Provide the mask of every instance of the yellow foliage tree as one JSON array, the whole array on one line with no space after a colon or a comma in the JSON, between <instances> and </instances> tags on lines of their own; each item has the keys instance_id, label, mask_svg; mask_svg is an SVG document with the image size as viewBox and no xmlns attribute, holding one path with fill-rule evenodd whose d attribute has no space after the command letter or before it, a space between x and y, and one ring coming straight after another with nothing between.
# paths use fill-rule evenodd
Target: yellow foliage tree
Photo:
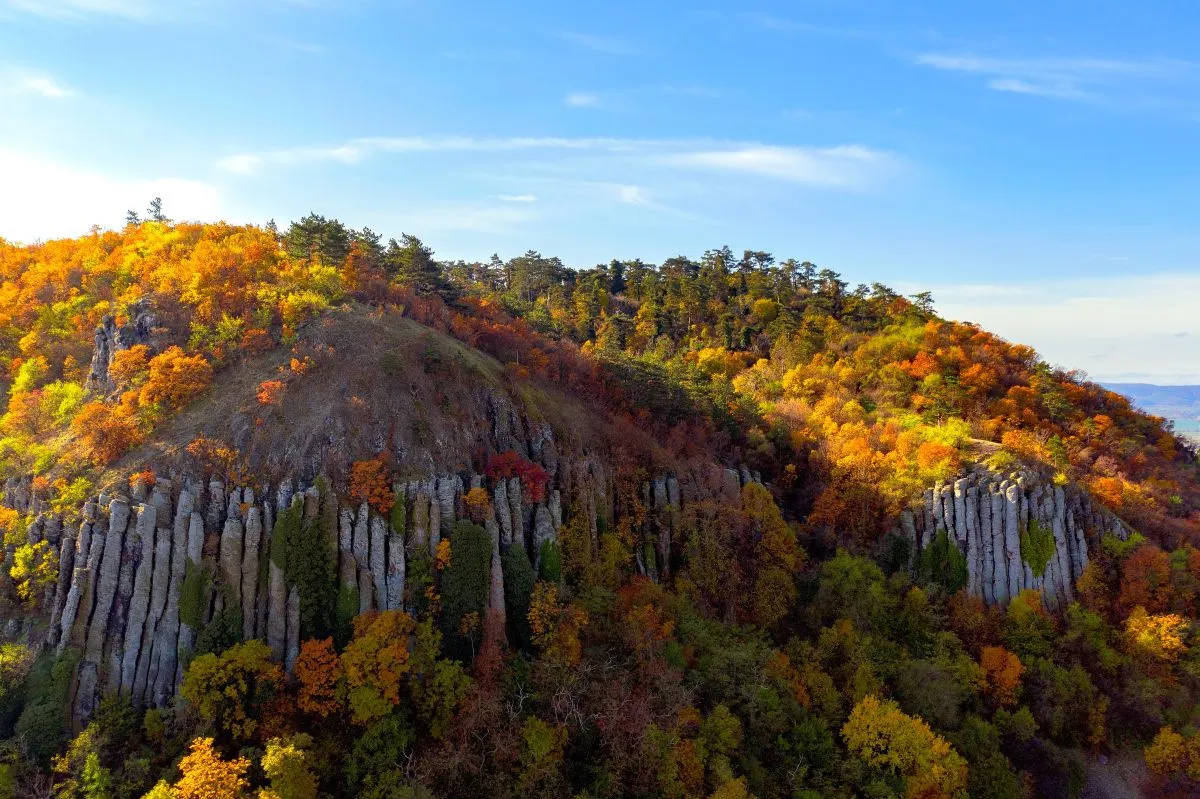
<instances>
[{"instance_id":1,"label":"yellow foliage tree","mask_svg":"<svg viewBox=\"0 0 1200 799\"><path fill-rule=\"evenodd\" d=\"M377 613L363 613L354 619L354 638L342 654L341 663L347 681L349 706L353 720L362 725L388 714L400 701L401 682L410 669L409 639L416 627L414 620L408 614L398 610L390 610Z\"/></svg>"},{"instance_id":2,"label":"yellow foliage tree","mask_svg":"<svg viewBox=\"0 0 1200 799\"><path fill-rule=\"evenodd\" d=\"M1184 638L1189 622L1177 614L1149 614L1144 607L1139 606L1134 608L1126 620L1125 627L1125 636L1127 645L1133 653L1140 653L1165 662L1174 662L1186 649Z\"/></svg>"},{"instance_id":3,"label":"yellow foliage tree","mask_svg":"<svg viewBox=\"0 0 1200 799\"><path fill-rule=\"evenodd\" d=\"M904 777L907 797L967 797L967 762L942 738L936 735L923 720L905 715L894 701L877 699L874 695L866 695L855 707L841 731L848 749L870 766L891 771Z\"/></svg>"},{"instance_id":4,"label":"yellow foliage tree","mask_svg":"<svg viewBox=\"0 0 1200 799\"><path fill-rule=\"evenodd\" d=\"M251 764L244 757L228 761L221 758L214 748L213 738L196 738L191 745L191 751L181 761L179 765L181 776L166 795L176 799L242 799L247 796L248 783L245 774Z\"/></svg>"},{"instance_id":5,"label":"yellow foliage tree","mask_svg":"<svg viewBox=\"0 0 1200 799\"><path fill-rule=\"evenodd\" d=\"M288 739L274 738L268 741L265 753L261 761L262 768L270 783L270 787L259 792L259 799L317 799L318 780L308 761L307 749L313 741L309 735L301 733Z\"/></svg>"},{"instance_id":6,"label":"yellow foliage tree","mask_svg":"<svg viewBox=\"0 0 1200 799\"><path fill-rule=\"evenodd\" d=\"M234 646L220 654L206 653L194 659L186 671L181 689L182 696L219 729L238 741L250 739L257 727L256 711L282 682L283 675L281 667L270 660L270 649L261 640L252 640Z\"/></svg>"}]
</instances>

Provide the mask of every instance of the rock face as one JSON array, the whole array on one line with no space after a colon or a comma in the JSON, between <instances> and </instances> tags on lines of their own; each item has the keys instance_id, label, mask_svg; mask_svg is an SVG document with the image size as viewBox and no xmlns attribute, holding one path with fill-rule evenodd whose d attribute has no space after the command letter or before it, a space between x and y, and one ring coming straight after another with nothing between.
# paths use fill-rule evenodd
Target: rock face
<instances>
[{"instance_id":1,"label":"rock face","mask_svg":"<svg viewBox=\"0 0 1200 799\"><path fill-rule=\"evenodd\" d=\"M80 651L72 710L76 724L88 720L105 693L124 693L137 707L163 706L172 701L202 629L224 611L239 612L242 637L265 639L274 657L291 670L299 654L301 597L298 586L288 584L281 557L272 557L275 519L298 502L303 505L304 535L322 528L313 522L327 520L329 557L335 557L340 592L358 592L359 611L404 609L410 558L430 559L464 513L464 486L484 489L491 499L482 522L492 543L487 608L491 623L505 619L503 553L509 546L522 545L536 562L545 543L556 542L564 522L578 524L596 548L603 524L613 523L620 504L602 463L592 456L572 461L558 453L544 429L536 453L551 479L542 491L524 491L519 478L444 472L395 486L397 510L388 517L365 505L338 504L335 498L290 477L276 485L236 486L194 476L140 483L128 495L102 494L83 503L77 528L49 514L24 481L10 480L4 484L3 503L37 517L30 532L57 545L63 572L47 597L47 646ZM707 473L653 476L643 487L652 519L638 547L651 553L649 574L656 577L660 563L669 566L682 504L714 498L710 487L757 479L749 470L727 470L714 465ZM1060 534L1068 544L1084 535L1084 522L1067 517ZM1073 551L1062 562L1070 564L1085 562Z\"/></svg>"},{"instance_id":2,"label":"rock face","mask_svg":"<svg viewBox=\"0 0 1200 799\"><path fill-rule=\"evenodd\" d=\"M130 322L118 328L112 315L105 316L101 325L97 327L94 336L94 351L86 386L88 390L107 394L115 388L108 374L114 355L118 352L132 347L137 344L149 343L156 320L147 303L140 302L130 307Z\"/></svg>"},{"instance_id":3,"label":"rock face","mask_svg":"<svg viewBox=\"0 0 1200 799\"><path fill-rule=\"evenodd\" d=\"M962 556L967 569L966 590L988 604L1005 604L1021 592L1030 589L1039 591L1048 607L1062 608L1074 598L1074 585L1087 563L1089 545L1095 546L1104 534L1126 539L1129 531L1117 516L1093 503L1079 488L1053 485L1045 477L1032 473L999 474L977 467L948 486L939 485L925 492L922 509L903 511L896 534L909 540L915 568L919 555L943 530ZM1040 537L1054 548L1040 573L1035 572L1021 541Z\"/></svg>"}]
</instances>

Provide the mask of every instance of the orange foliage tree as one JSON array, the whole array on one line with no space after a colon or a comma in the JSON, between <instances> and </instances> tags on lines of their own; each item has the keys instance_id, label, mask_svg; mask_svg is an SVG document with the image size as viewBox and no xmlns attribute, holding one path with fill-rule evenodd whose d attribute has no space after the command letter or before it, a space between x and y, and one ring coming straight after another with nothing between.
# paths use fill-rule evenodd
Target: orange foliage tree
<instances>
[{"instance_id":1,"label":"orange foliage tree","mask_svg":"<svg viewBox=\"0 0 1200 799\"><path fill-rule=\"evenodd\" d=\"M125 406L112 406L99 401L86 404L72 422L71 431L89 459L98 465L106 465L118 459L131 448L140 444L144 437L141 426Z\"/></svg>"},{"instance_id":2,"label":"orange foliage tree","mask_svg":"<svg viewBox=\"0 0 1200 799\"><path fill-rule=\"evenodd\" d=\"M357 503L365 502L381 514L388 514L394 503L390 471L382 454L374 458L357 461L351 465L349 491L350 499Z\"/></svg>"},{"instance_id":3,"label":"orange foliage tree","mask_svg":"<svg viewBox=\"0 0 1200 799\"><path fill-rule=\"evenodd\" d=\"M293 671L299 684L297 703L301 711L321 718L325 718L339 712L342 707L342 696L344 692L343 671L331 637L321 640L307 640L302 645Z\"/></svg>"},{"instance_id":4,"label":"orange foliage tree","mask_svg":"<svg viewBox=\"0 0 1200 799\"><path fill-rule=\"evenodd\" d=\"M984 646L981 651L980 664L985 673L986 689L1001 707L1013 706L1016 702L1024 667L1017 655L1000 646Z\"/></svg>"},{"instance_id":5,"label":"orange foliage tree","mask_svg":"<svg viewBox=\"0 0 1200 799\"><path fill-rule=\"evenodd\" d=\"M172 409L180 409L211 383L213 372L211 364L201 355L187 355L179 346L172 346L149 361L149 375L139 394L139 401L144 405L153 405L161 403Z\"/></svg>"}]
</instances>

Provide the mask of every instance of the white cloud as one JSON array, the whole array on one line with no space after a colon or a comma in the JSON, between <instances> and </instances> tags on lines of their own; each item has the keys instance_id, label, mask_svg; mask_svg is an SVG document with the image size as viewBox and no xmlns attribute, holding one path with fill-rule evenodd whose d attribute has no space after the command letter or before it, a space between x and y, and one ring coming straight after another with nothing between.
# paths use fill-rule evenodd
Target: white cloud
<instances>
[{"instance_id":1,"label":"white cloud","mask_svg":"<svg viewBox=\"0 0 1200 799\"><path fill-rule=\"evenodd\" d=\"M538 198L532 194L521 194L519 195L499 195L498 199L506 202L523 203L531 203L536 202Z\"/></svg>"},{"instance_id":2,"label":"white cloud","mask_svg":"<svg viewBox=\"0 0 1200 799\"><path fill-rule=\"evenodd\" d=\"M1042 84L1029 82L1021 79L1007 78L1003 79L993 79L988 82L988 88L998 91L1049 97L1068 98L1078 98L1083 97L1084 93L1068 85Z\"/></svg>"},{"instance_id":3,"label":"white cloud","mask_svg":"<svg viewBox=\"0 0 1200 799\"><path fill-rule=\"evenodd\" d=\"M1176 59L1122 59L1079 57L1050 57L1012 58L946 53L925 53L916 57L915 64L945 71L980 75L986 78L986 86L991 90L1028 95L1129 105L1144 105L1151 101L1151 95L1175 93L1186 90L1200 71L1200 64Z\"/></svg>"},{"instance_id":4,"label":"white cloud","mask_svg":"<svg viewBox=\"0 0 1200 799\"><path fill-rule=\"evenodd\" d=\"M206 183L173 177L139 178L116 176L55 161L36 154L0 148L0 182L5 188L0 194L0 235L16 242L78 235L95 223L109 228L122 225L127 208L142 209L154 196L162 197L165 213L176 219L217 219L223 214L221 198L216 188Z\"/></svg>"},{"instance_id":5,"label":"white cloud","mask_svg":"<svg viewBox=\"0 0 1200 799\"><path fill-rule=\"evenodd\" d=\"M1145 275L1000 284L958 284L932 288L939 313L949 318L975 322L1011 341L1033 345L1046 360L1069 368L1084 368L1095 380L1171 383L1200 383L1200 314L1196 314L1196 298L1200 296L1200 271Z\"/></svg>"},{"instance_id":6,"label":"white cloud","mask_svg":"<svg viewBox=\"0 0 1200 799\"><path fill-rule=\"evenodd\" d=\"M599 107L601 103L599 96L592 93L577 92L568 94L564 99L564 103L570 107L588 107L592 108Z\"/></svg>"},{"instance_id":7,"label":"white cloud","mask_svg":"<svg viewBox=\"0 0 1200 799\"><path fill-rule=\"evenodd\" d=\"M637 50L626 41L618 37L570 32L562 32L556 35L565 42L593 51L609 55L633 55Z\"/></svg>"},{"instance_id":8,"label":"white cloud","mask_svg":"<svg viewBox=\"0 0 1200 799\"><path fill-rule=\"evenodd\" d=\"M621 184L615 187L617 195L620 201L628 204L646 207L653 204L641 186Z\"/></svg>"},{"instance_id":9,"label":"white cloud","mask_svg":"<svg viewBox=\"0 0 1200 799\"><path fill-rule=\"evenodd\" d=\"M872 185L901 171L903 160L888 152L857 145L817 148L706 140L658 140L602 138L526 137L500 138L454 137L368 137L326 147L303 147L228 156L216 162L221 169L237 174L253 174L268 164L288 166L327 161L356 164L377 153L576 151L622 158L643 168L658 166L678 170L722 172L775 179L800 184L838 188L859 188Z\"/></svg>"},{"instance_id":10,"label":"white cloud","mask_svg":"<svg viewBox=\"0 0 1200 799\"><path fill-rule=\"evenodd\" d=\"M64 99L73 93L58 83L54 78L42 72L16 67L0 67L0 94L29 94L36 95L49 99Z\"/></svg>"},{"instance_id":11,"label":"white cloud","mask_svg":"<svg viewBox=\"0 0 1200 799\"><path fill-rule=\"evenodd\" d=\"M887 153L855 145L826 148L787 147L753 144L719 149L700 150L669 155L665 160L672 165L730 172L739 172L804 184L840 187L856 187L865 185L884 174L894 171L898 165L896 159Z\"/></svg>"},{"instance_id":12,"label":"white cloud","mask_svg":"<svg viewBox=\"0 0 1200 799\"><path fill-rule=\"evenodd\" d=\"M263 160L260 156L252 154L239 154L222 158L217 161L218 168L231 173L245 175L254 174L261 167Z\"/></svg>"}]
</instances>

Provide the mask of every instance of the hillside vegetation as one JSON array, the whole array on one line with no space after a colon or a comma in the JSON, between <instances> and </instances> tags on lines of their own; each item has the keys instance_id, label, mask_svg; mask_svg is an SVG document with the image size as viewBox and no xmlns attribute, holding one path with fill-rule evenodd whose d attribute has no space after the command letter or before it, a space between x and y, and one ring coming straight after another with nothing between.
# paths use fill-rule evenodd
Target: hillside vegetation
<instances>
[{"instance_id":1,"label":"hillside vegetation","mask_svg":"<svg viewBox=\"0 0 1200 799\"><path fill-rule=\"evenodd\" d=\"M1143 791L1183 796L1200 789L1200 473L1195 452L1162 419L1139 411L1125 398L972 325L940 319L928 294L904 298L881 284L851 288L836 272L762 252L718 249L653 265L630 259L578 270L537 252L481 263L441 262L414 236L389 240L313 214L286 229L154 220L25 247L0 242L0 366L8 399L0 423L0 475L70 526L93 493L126 494L157 474L212 476L242 488L295 478L321 487L314 505L274 524L296 555L270 554L303 587L305 641L288 667L213 604L181 671L180 696L149 710L119 694L103 701L82 731L69 723L78 651L42 646L60 575L56 548L33 534L33 515L3 508L0 795L88 797L553 797L1078 796L1098 754L1144 754ZM304 537L337 535L329 495L370 507L401 536L412 524L396 486L447 471L515 481L542 503L554 465L519 442L536 439L604 467L615 497L611 514L568 505L555 541L505 548L499 618L490 599L492 495L476 485L461 500L464 517L433 551L411 558L404 609L317 613L312 597L338 598L337 570ZM1035 590L991 608L962 589L953 552L921 561L895 529L928 489L973 469L1028 474L1085 492L1133 531L1125 540L1091 531L1089 559L1064 612L1046 608ZM662 474L702 474L712 464L733 469L736 493L696 490L655 557L648 483ZM1031 522L1021 536L1050 535Z\"/></svg>"}]
</instances>

